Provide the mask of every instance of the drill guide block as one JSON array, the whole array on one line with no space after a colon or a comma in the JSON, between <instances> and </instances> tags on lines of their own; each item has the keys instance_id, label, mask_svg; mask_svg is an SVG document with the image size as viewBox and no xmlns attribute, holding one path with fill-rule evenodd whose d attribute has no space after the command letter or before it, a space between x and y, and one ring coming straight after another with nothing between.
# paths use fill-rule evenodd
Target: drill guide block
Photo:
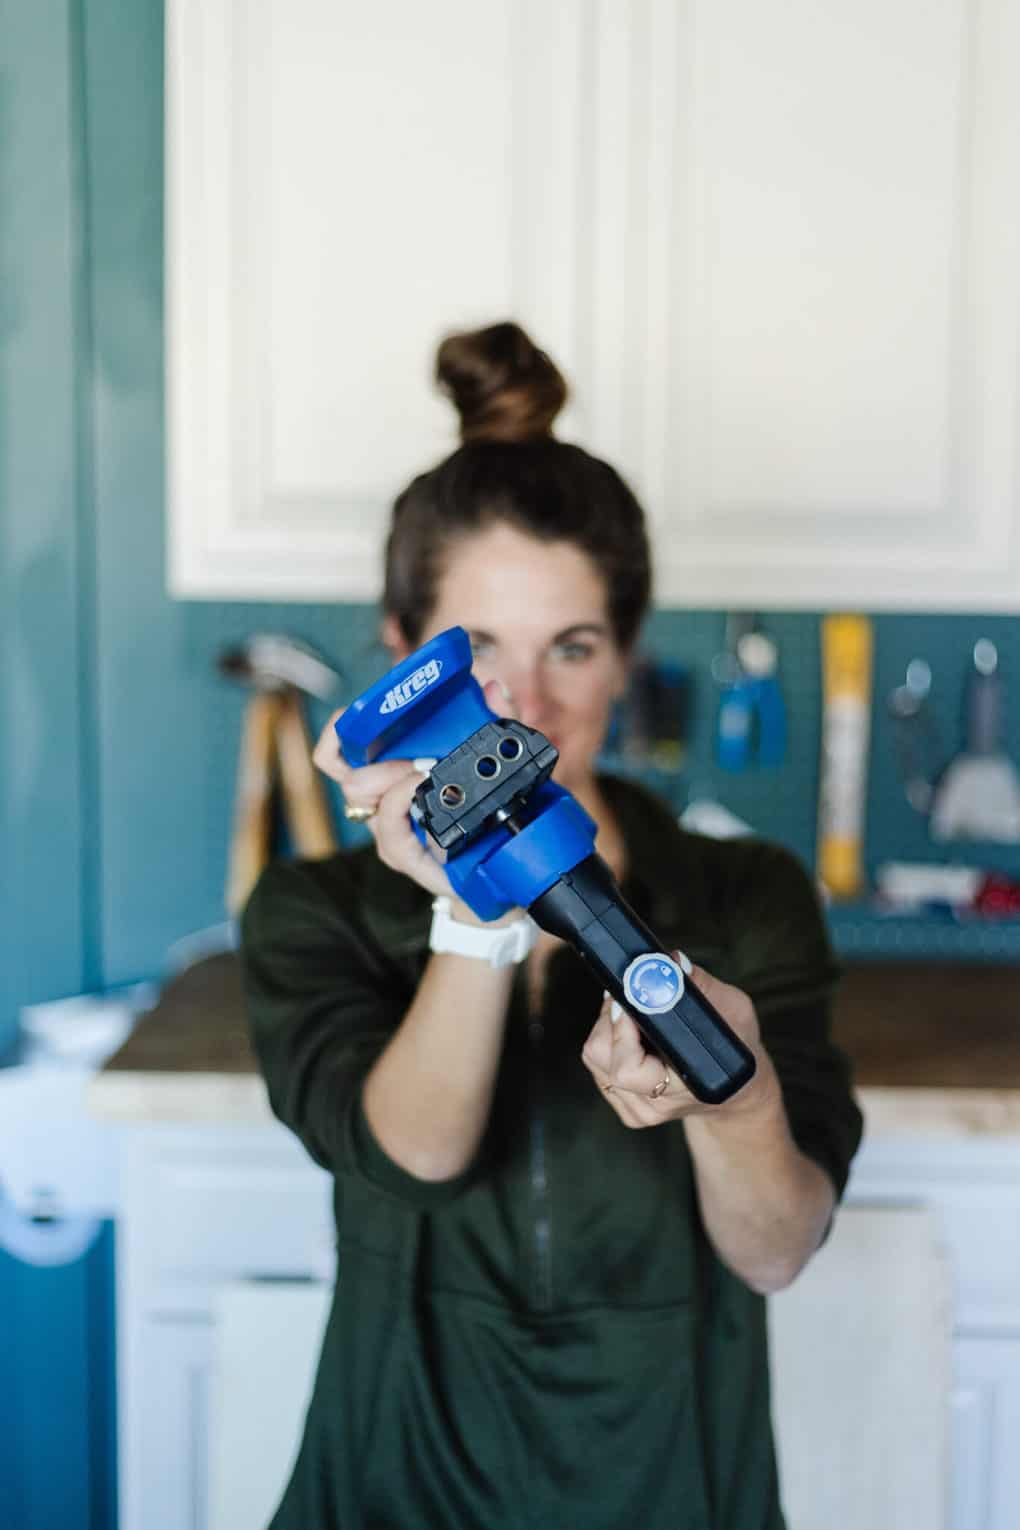
<instances>
[{"instance_id":1,"label":"drill guide block","mask_svg":"<svg viewBox=\"0 0 1020 1530\"><path fill-rule=\"evenodd\" d=\"M475 836L522 811L533 789L549 779L559 755L544 735L514 720L499 718L485 724L434 766L430 775L416 791L412 814L448 859L467 846Z\"/></svg>"}]
</instances>

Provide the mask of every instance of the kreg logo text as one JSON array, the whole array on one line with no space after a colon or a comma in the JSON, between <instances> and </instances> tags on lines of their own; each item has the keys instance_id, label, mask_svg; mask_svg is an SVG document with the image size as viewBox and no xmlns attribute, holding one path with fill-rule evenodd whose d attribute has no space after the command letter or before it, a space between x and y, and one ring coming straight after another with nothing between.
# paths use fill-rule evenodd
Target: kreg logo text
<instances>
[{"instance_id":1,"label":"kreg logo text","mask_svg":"<svg viewBox=\"0 0 1020 1530\"><path fill-rule=\"evenodd\" d=\"M380 713L389 714L405 706L424 690L438 680L443 666L442 660L432 659L416 670L402 682L388 690L380 706Z\"/></svg>"}]
</instances>

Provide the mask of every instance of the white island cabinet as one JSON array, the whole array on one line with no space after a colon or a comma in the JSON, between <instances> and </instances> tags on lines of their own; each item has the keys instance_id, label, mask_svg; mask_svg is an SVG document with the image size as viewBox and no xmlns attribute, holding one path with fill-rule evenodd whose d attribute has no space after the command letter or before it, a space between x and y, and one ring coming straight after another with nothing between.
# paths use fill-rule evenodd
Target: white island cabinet
<instances>
[{"instance_id":1,"label":"white island cabinet","mask_svg":"<svg viewBox=\"0 0 1020 1530\"><path fill-rule=\"evenodd\" d=\"M840 1530L858 1530L851 1513L873 1505L868 1530L903 1530L899 1497L913 1481L918 1530L1012 1530L1020 1495L1020 1134L981 1130L982 1091L957 1091L957 1104L928 1108L926 1132L886 1130L899 1117L906 1122L922 1091L863 1091L862 1104L878 1125L856 1160L843 1212L827 1246L796 1285L772 1301L777 1418L784 1470L802 1516L789 1530L815 1530L841 1501ZM95 1112L121 1121L122 1188L118 1244L121 1530L251 1530L257 1502L268 1510L283 1484L298 1433L335 1264L330 1180L270 1115L257 1077L194 1081L165 1074L100 1074L91 1099ZM845 1439L825 1427L828 1416L847 1420ZM997 1104L1016 1120L1020 1101ZM832 1497L844 1472L847 1491Z\"/></svg>"},{"instance_id":2,"label":"white island cabinet","mask_svg":"<svg viewBox=\"0 0 1020 1530\"><path fill-rule=\"evenodd\" d=\"M218 1422L210 1413L223 1293L241 1281L284 1291L330 1283L336 1271L331 1178L312 1164L295 1138L269 1119L263 1125L137 1125L124 1129L121 1208L117 1237L118 1429L121 1530L210 1530L210 1479ZM231 1403L242 1415L260 1401L238 1392ZM284 1418L280 1429L295 1428L295 1420Z\"/></svg>"},{"instance_id":3,"label":"white island cabinet","mask_svg":"<svg viewBox=\"0 0 1020 1530\"><path fill-rule=\"evenodd\" d=\"M1020 610L1020 366L1020 0L762 5L756 0L556 0L385 0L369 6L350 0L167 0L166 228L169 569L172 592L190 599L375 599L386 511L397 489L455 445L452 411L429 391L435 341L452 328L515 316L559 359L575 388L560 434L614 460L632 481L652 513L660 603L709 607Z\"/></svg>"}]
</instances>

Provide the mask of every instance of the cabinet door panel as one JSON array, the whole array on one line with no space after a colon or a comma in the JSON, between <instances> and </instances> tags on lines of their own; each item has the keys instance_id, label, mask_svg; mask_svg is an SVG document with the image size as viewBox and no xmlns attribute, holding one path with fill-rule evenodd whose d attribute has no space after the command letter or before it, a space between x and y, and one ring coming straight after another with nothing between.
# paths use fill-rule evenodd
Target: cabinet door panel
<instances>
[{"instance_id":1,"label":"cabinet door panel","mask_svg":"<svg viewBox=\"0 0 1020 1530\"><path fill-rule=\"evenodd\" d=\"M679 254L667 318L678 341L668 375L682 409L668 438L647 445L665 456L659 478L672 489L663 575L667 588L697 601L951 608L985 598L1015 609L1017 564L1008 529L1014 515L1020 215L1008 187L1020 168L1014 53L1020 18L1015 6L973 7L960 0L900 0L856 6L852 28L841 6L796 4L768 17L752 0L685 6L682 47L688 69L685 118L675 137L679 163L673 245Z\"/></svg>"},{"instance_id":2,"label":"cabinet door panel","mask_svg":"<svg viewBox=\"0 0 1020 1530\"><path fill-rule=\"evenodd\" d=\"M956 1378L953 1401L951 1530L1015 1530L1020 1492L1020 1457L1016 1448L1020 1437L1020 1339L962 1338L954 1346Z\"/></svg>"},{"instance_id":3,"label":"cabinet door panel","mask_svg":"<svg viewBox=\"0 0 1020 1530\"><path fill-rule=\"evenodd\" d=\"M134 1369L127 1379L131 1389L130 1407L121 1408L121 1530L206 1530L208 1489L208 1424L210 1372L213 1348L213 1329L210 1321L148 1319L139 1325L135 1335Z\"/></svg>"},{"instance_id":4,"label":"cabinet door panel","mask_svg":"<svg viewBox=\"0 0 1020 1530\"><path fill-rule=\"evenodd\" d=\"M951 1317L947 1275L930 1213L922 1208L849 1208L838 1217L829 1239L792 1287L769 1299L769 1317L774 1416L784 1505L792 1527L839 1526L841 1530L898 1530L907 1525L940 1526L944 1515L950 1381Z\"/></svg>"},{"instance_id":5,"label":"cabinet door panel","mask_svg":"<svg viewBox=\"0 0 1020 1530\"><path fill-rule=\"evenodd\" d=\"M331 1285L239 1282L222 1286L215 1295L216 1339L210 1422L210 1501L208 1530L248 1530L268 1523L287 1483L299 1446L332 1293Z\"/></svg>"},{"instance_id":6,"label":"cabinet door panel","mask_svg":"<svg viewBox=\"0 0 1020 1530\"><path fill-rule=\"evenodd\" d=\"M536 0L451 0L426 8L412 0L263 0L243 7L228 0L169 0L168 13L167 158L167 295L170 582L175 593L192 596L371 597L376 593L385 515L397 489L456 445L454 412L429 387L436 341L452 329L514 315L534 320L551 348L572 332L576 131L577 0L539 7ZM536 283L547 296L541 313L530 302Z\"/></svg>"}]
</instances>

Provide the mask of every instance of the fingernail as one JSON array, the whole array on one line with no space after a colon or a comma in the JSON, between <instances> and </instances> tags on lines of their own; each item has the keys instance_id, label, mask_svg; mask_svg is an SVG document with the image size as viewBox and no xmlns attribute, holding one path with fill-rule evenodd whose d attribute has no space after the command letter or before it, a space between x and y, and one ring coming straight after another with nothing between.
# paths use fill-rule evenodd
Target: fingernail
<instances>
[{"instance_id":1,"label":"fingernail","mask_svg":"<svg viewBox=\"0 0 1020 1530\"><path fill-rule=\"evenodd\" d=\"M429 774L437 763L437 757L420 757L413 759L412 764L414 770L426 775Z\"/></svg>"},{"instance_id":2,"label":"fingernail","mask_svg":"<svg viewBox=\"0 0 1020 1530\"><path fill-rule=\"evenodd\" d=\"M608 990L604 990L604 1002L610 1002L611 1006L610 1011L610 1019L615 1023L619 1018L622 1011L619 1003L612 999L612 996Z\"/></svg>"},{"instance_id":3,"label":"fingernail","mask_svg":"<svg viewBox=\"0 0 1020 1530\"><path fill-rule=\"evenodd\" d=\"M508 705L512 705L513 701L513 696L508 686L500 680L496 683L498 683L504 698Z\"/></svg>"},{"instance_id":4,"label":"fingernail","mask_svg":"<svg viewBox=\"0 0 1020 1530\"><path fill-rule=\"evenodd\" d=\"M675 954L677 962L685 976L689 976L692 971L692 964L690 960L684 952L678 950Z\"/></svg>"}]
</instances>

